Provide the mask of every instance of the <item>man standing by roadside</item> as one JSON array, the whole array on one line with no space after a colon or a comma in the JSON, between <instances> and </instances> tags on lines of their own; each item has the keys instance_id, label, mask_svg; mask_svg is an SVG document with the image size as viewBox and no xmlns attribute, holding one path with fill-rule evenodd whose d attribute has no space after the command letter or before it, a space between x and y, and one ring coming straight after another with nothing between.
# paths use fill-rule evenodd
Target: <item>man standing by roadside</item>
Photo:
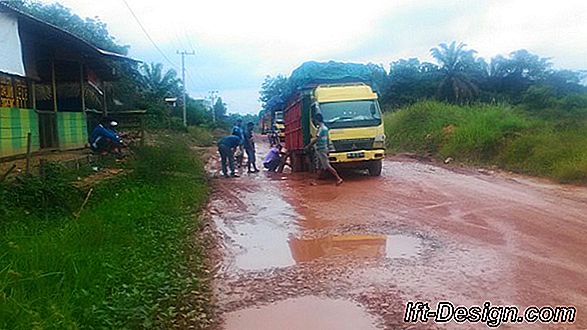
<instances>
[{"instance_id":1,"label":"man standing by roadside","mask_svg":"<svg viewBox=\"0 0 587 330\"><path fill-rule=\"evenodd\" d=\"M240 137L241 141L241 143L239 146L239 152L236 158L237 162L237 166L239 169L242 165L242 162L244 154L243 150L244 138L244 133L245 133L242 126L242 119L238 118L240 119L237 119L232 129L232 135Z\"/></svg>"},{"instance_id":2,"label":"man standing by roadside","mask_svg":"<svg viewBox=\"0 0 587 330\"><path fill-rule=\"evenodd\" d=\"M247 165L248 173L254 173L259 172L256 166L256 160L254 138L253 134L254 126L254 122L248 122L246 130L244 134L244 148L246 152L247 156Z\"/></svg>"},{"instance_id":3,"label":"man standing by roadside","mask_svg":"<svg viewBox=\"0 0 587 330\"><path fill-rule=\"evenodd\" d=\"M319 125L316 137L312 139L308 147L315 145L316 155L319 165L321 171L327 171L336 177L336 185L339 185L343 183L343 179L339 175L337 171L330 165L329 160L329 131L328 127L324 123L322 114L318 113L314 116Z\"/></svg>"},{"instance_id":4,"label":"man standing by roadside","mask_svg":"<svg viewBox=\"0 0 587 330\"><path fill-rule=\"evenodd\" d=\"M242 139L244 135L243 136L242 119L238 118L240 119L237 119L232 129L232 135L238 136Z\"/></svg>"},{"instance_id":5,"label":"man standing by roadside","mask_svg":"<svg viewBox=\"0 0 587 330\"><path fill-rule=\"evenodd\" d=\"M236 148L240 146L242 142L241 138L235 135L230 135L221 139L218 143L218 150L220 154L221 158L222 172L225 178L229 177L228 173L227 166L228 165L230 169L230 177L239 177L235 172L234 159L234 152Z\"/></svg>"}]
</instances>

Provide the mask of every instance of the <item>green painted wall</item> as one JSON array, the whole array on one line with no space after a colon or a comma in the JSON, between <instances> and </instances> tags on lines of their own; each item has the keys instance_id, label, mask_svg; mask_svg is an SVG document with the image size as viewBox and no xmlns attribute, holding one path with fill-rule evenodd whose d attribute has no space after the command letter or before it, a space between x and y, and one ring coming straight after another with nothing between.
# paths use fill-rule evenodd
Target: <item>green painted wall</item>
<instances>
[{"instance_id":1,"label":"green painted wall","mask_svg":"<svg viewBox=\"0 0 587 330\"><path fill-rule=\"evenodd\" d=\"M22 154L26 154L27 144L27 133L31 131L31 146L32 151L39 151L39 138L38 117L34 110L29 109L9 108L0 108L0 157L4 157Z\"/></svg>"},{"instance_id":2,"label":"green painted wall","mask_svg":"<svg viewBox=\"0 0 587 330\"><path fill-rule=\"evenodd\" d=\"M87 125L87 119L85 113L79 112L57 112L57 127L59 146L60 149L66 149L81 148L85 146L88 140Z\"/></svg>"}]
</instances>

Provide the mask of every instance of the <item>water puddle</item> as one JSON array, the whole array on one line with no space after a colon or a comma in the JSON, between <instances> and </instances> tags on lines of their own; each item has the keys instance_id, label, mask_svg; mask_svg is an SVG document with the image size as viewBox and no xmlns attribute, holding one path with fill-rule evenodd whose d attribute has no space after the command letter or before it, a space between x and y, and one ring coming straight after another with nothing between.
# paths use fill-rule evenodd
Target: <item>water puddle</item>
<instances>
[{"instance_id":1,"label":"water puddle","mask_svg":"<svg viewBox=\"0 0 587 330\"><path fill-rule=\"evenodd\" d=\"M416 237L398 234L387 236L386 245L385 251L388 258L412 258L417 257L419 253L423 248L421 239Z\"/></svg>"},{"instance_id":2,"label":"water puddle","mask_svg":"<svg viewBox=\"0 0 587 330\"><path fill-rule=\"evenodd\" d=\"M285 300L270 305L257 308L250 308L227 314L225 320L224 329L231 330L235 329L242 330L266 330L282 329L293 330L334 329L338 330L375 329L375 320L354 303L350 301L321 298L313 296L308 296L299 298Z\"/></svg>"},{"instance_id":3,"label":"water puddle","mask_svg":"<svg viewBox=\"0 0 587 330\"><path fill-rule=\"evenodd\" d=\"M289 239L289 244L293 258L297 262L306 262L322 258L341 256L352 258L411 258L416 257L422 248L422 244L420 239L415 237L404 235L372 235L354 234L352 235L330 236L322 238L304 240L295 238Z\"/></svg>"},{"instance_id":4,"label":"water puddle","mask_svg":"<svg viewBox=\"0 0 587 330\"><path fill-rule=\"evenodd\" d=\"M231 258L226 258L232 263L229 265L244 270L259 270L276 267L286 267L294 264L288 244L289 236L297 230L293 220L299 217L290 205L283 200L279 192L269 188L260 190L254 195L246 191L238 192L233 192L232 200L239 200L236 207L217 201L212 201L218 211L213 217L217 227L228 237L227 245ZM246 209L246 213L242 213L242 209Z\"/></svg>"},{"instance_id":5,"label":"water puddle","mask_svg":"<svg viewBox=\"0 0 587 330\"><path fill-rule=\"evenodd\" d=\"M234 266L240 269L247 270L260 270L275 267L286 267L294 264L294 260L291 255L289 247L287 244L288 238L288 230L284 225L268 220L258 220L254 223L234 223L228 226L221 220L217 220L216 225L224 232L230 236L231 242L229 247L234 258Z\"/></svg>"}]
</instances>

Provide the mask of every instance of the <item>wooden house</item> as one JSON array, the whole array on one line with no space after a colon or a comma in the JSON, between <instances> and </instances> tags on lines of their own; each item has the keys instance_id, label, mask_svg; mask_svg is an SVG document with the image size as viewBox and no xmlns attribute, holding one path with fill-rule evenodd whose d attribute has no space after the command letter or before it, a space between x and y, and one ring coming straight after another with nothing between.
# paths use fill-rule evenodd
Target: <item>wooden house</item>
<instances>
[{"instance_id":1,"label":"wooden house","mask_svg":"<svg viewBox=\"0 0 587 330\"><path fill-rule=\"evenodd\" d=\"M70 33L0 2L0 158L19 156L26 153L29 133L32 152L44 150L64 150L84 147L88 141L88 124L86 112L91 109L107 113L106 91L105 84L116 78L116 73L112 65L113 61L130 60L122 55L105 51Z\"/></svg>"}]
</instances>

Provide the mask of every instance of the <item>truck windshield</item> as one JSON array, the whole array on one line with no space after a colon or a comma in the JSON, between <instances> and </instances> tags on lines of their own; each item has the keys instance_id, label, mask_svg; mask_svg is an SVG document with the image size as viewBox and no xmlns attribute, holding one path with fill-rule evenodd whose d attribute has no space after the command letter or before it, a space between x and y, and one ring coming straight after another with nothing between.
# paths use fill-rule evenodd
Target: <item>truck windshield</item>
<instances>
[{"instance_id":1,"label":"truck windshield","mask_svg":"<svg viewBox=\"0 0 587 330\"><path fill-rule=\"evenodd\" d=\"M283 122L283 112L281 111L276 111L275 114L275 121L278 122Z\"/></svg>"},{"instance_id":2,"label":"truck windshield","mask_svg":"<svg viewBox=\"0 0 587 330\"><path fill-rule=\"evenodd\" d=\"M376 126L381 123L381 113L378 104L376 100L361 100L359 101L351 101L324 103L320 103L320 110L323 116L325 124L330 128L346 128L359 127Z\"/></svg>"}]
</instances>

